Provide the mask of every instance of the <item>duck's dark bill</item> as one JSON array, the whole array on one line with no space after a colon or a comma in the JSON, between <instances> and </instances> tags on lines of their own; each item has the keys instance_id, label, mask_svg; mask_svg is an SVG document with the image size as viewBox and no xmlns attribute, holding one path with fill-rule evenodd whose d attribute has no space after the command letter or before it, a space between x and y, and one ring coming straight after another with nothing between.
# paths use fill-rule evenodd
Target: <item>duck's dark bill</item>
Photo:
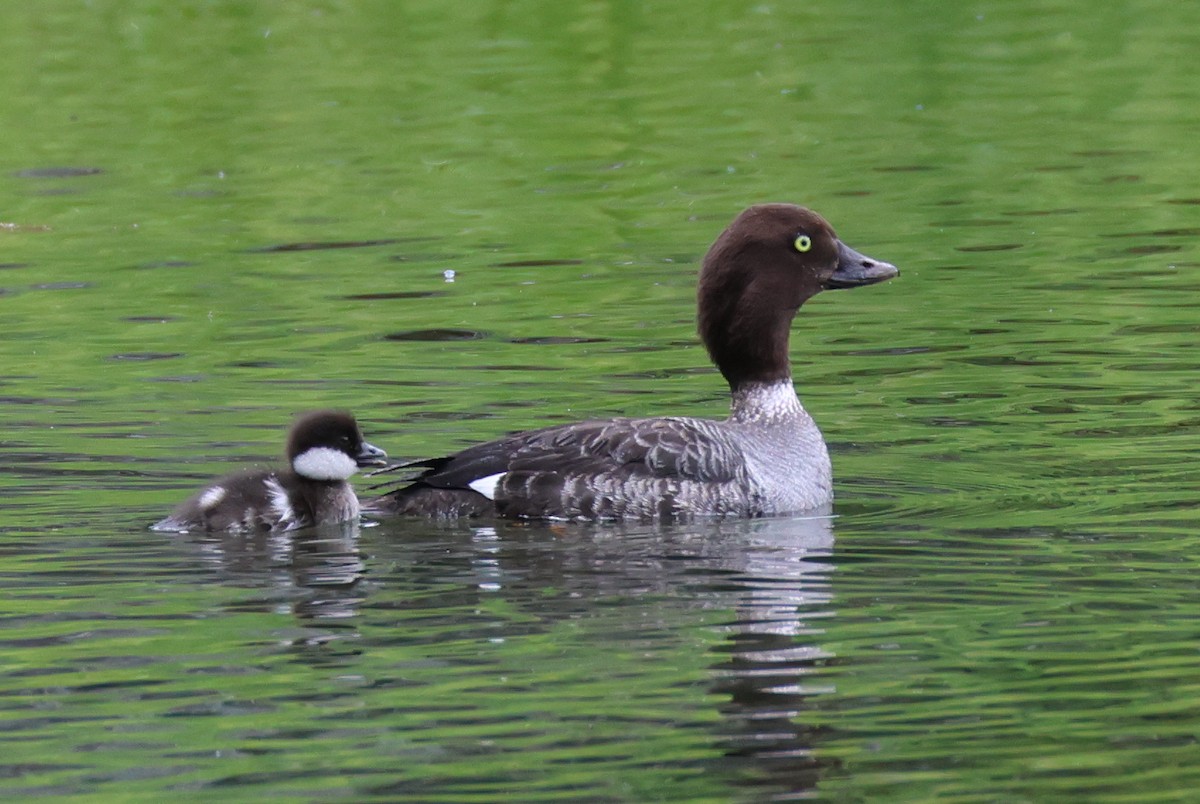
<instances>
[{"instance_id":1,"label":"duck's dark bill","mask_svg":"<svg viewBox=\"0 0 1200 804\"><path fill-rule=\"evenodd\" d=\"M852 288L888 280L898 275L898 269L891 264L873 259L850 248L838 240L839 261L834 273L826 283L825 288L832 289Z\"/></svg>"},{"instance_id":2,"label":"duck's dark bill","mask_svg":"<svg viewBox=\"0 0 1200 804\"><path fill-rule=\"evenodd\" d=\"M387 456L383 450L363 441L358 453L354 457L357 465L361 467L372 466L386 466L387 462L386 460Z\"/></svg>"}]
</instances>

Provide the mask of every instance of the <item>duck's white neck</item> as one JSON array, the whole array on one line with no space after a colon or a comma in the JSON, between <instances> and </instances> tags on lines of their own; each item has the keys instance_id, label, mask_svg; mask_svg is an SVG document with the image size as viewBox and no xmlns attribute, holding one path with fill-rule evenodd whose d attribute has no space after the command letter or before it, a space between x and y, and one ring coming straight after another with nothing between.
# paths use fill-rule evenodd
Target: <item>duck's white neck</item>
<instances>
[{"instance_id":1,"label":"duck's white neck","mask_svg":"<svg viewBox=\"0 0 1200 804\"><path fill-rule=\"evenodd\" d=\"M803 411L790 377L781 380L770 382L750 382L741 384L731 394L731 420L741 423L755 423L768 422L792 416Z\"/></svg>"}]
</instances>

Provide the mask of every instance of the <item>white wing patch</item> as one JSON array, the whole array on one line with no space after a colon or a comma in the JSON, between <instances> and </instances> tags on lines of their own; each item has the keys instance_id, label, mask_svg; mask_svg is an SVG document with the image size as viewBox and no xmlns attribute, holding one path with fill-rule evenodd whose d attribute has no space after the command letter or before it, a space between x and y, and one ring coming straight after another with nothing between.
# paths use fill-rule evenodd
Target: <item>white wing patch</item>
<instances>
[{"instance_id":1,"label":"white wing patch","mask_svg":"<svg viewBox=\"0 0 1200 804\"><path fill-rule=\"evenodd\" d=\"M342 451L326 447L315 447L307 450L293 460L293 469L303 477L318 480L344 480L356 473L358 467L354 459Z\"/></svg>"},{"instance_id":2,"label":"white wing patch","mask_svg":"<svg viewBox=\"0 0 1200 804\"><path fill-rule=\"evenodd\" d=\"M216 507L225 497L227 492L225 488L221 486L214 486L207 489L202 493L197 501L198 507L203 511L207 512Z\"/></svg>"},{"instance_id":3,"label":"white wing patch","mask_svg":"<svg viewBox=\"0 0 1200 804\"><path fill-rule=\"evenodd\" d=\"M266 478L265 484L273 511L277 516L277 522L285 526L295 521L295 515L286 492L274 476Z\"/></svg>"},{"instance_id":4,"label":"white wing patch","mask_svg":"<svg viewBox=\"0 0 1200 804\"><path fill-rule=\"evenodd\" d=\"M490 500L494 500L496 491L502 479L506 473L503 472L494 474L472 481L468 484L470 488L481 494Z\"/></svg>"}]
</instances>

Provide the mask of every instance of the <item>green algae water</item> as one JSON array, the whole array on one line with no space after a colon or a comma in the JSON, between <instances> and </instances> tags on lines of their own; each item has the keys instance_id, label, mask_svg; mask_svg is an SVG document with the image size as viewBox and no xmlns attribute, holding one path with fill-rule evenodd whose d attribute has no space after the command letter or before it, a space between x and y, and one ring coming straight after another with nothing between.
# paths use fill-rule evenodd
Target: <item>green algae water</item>
<instances>
[{"instance_id":1,"label":"green algae water","mask_svg":"<svg viewBox=\"0 0 1200 804\"><path fill-rule=\"evenodd\" d=\"M1200 89L1193 68L1200 9L1182 3L787 3L51 2L7 7L0 36L0 601L0 791L6 798L453 801L1187 801L1200 783L1200 657L1197 653L1196 381ZM520 428L613 415L724 415L726 390L693 334L698 258L740 208L763 200L802 203L822 212L849 244L902 270L890 284L817 297L800 312L791 342L798 390L831 444L837 516L668 527L383 521L341 531L257 537L163 535L145 529L210 475L277 458L291 416L321 406L352 408L370 440L398 459L435 455Z\"/></svg>"}]
</instances>

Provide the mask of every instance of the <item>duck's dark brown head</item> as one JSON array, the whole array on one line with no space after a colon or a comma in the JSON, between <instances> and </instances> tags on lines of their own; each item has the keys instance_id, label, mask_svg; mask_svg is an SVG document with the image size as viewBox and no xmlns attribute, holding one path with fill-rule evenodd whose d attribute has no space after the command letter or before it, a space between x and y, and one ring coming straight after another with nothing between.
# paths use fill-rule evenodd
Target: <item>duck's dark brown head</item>
<instances>
[{"instance_id":1,"label":"duck's dark brown head","mask_svg":"<svg viewBox=\"0 0 1200 804\"><path fill-rule=\"evenodd\" d=\"M755 205L742 212L716 240L704 259L698 287L698 332L715 364L734 390L747 382L773 382L790 378L788 339L791 322L800 306L823 289L858 287L890 279L899 273L893 265L863 256L840 241L829 224L816 212L790 204Z\"/></svg>"}]
</instances>

